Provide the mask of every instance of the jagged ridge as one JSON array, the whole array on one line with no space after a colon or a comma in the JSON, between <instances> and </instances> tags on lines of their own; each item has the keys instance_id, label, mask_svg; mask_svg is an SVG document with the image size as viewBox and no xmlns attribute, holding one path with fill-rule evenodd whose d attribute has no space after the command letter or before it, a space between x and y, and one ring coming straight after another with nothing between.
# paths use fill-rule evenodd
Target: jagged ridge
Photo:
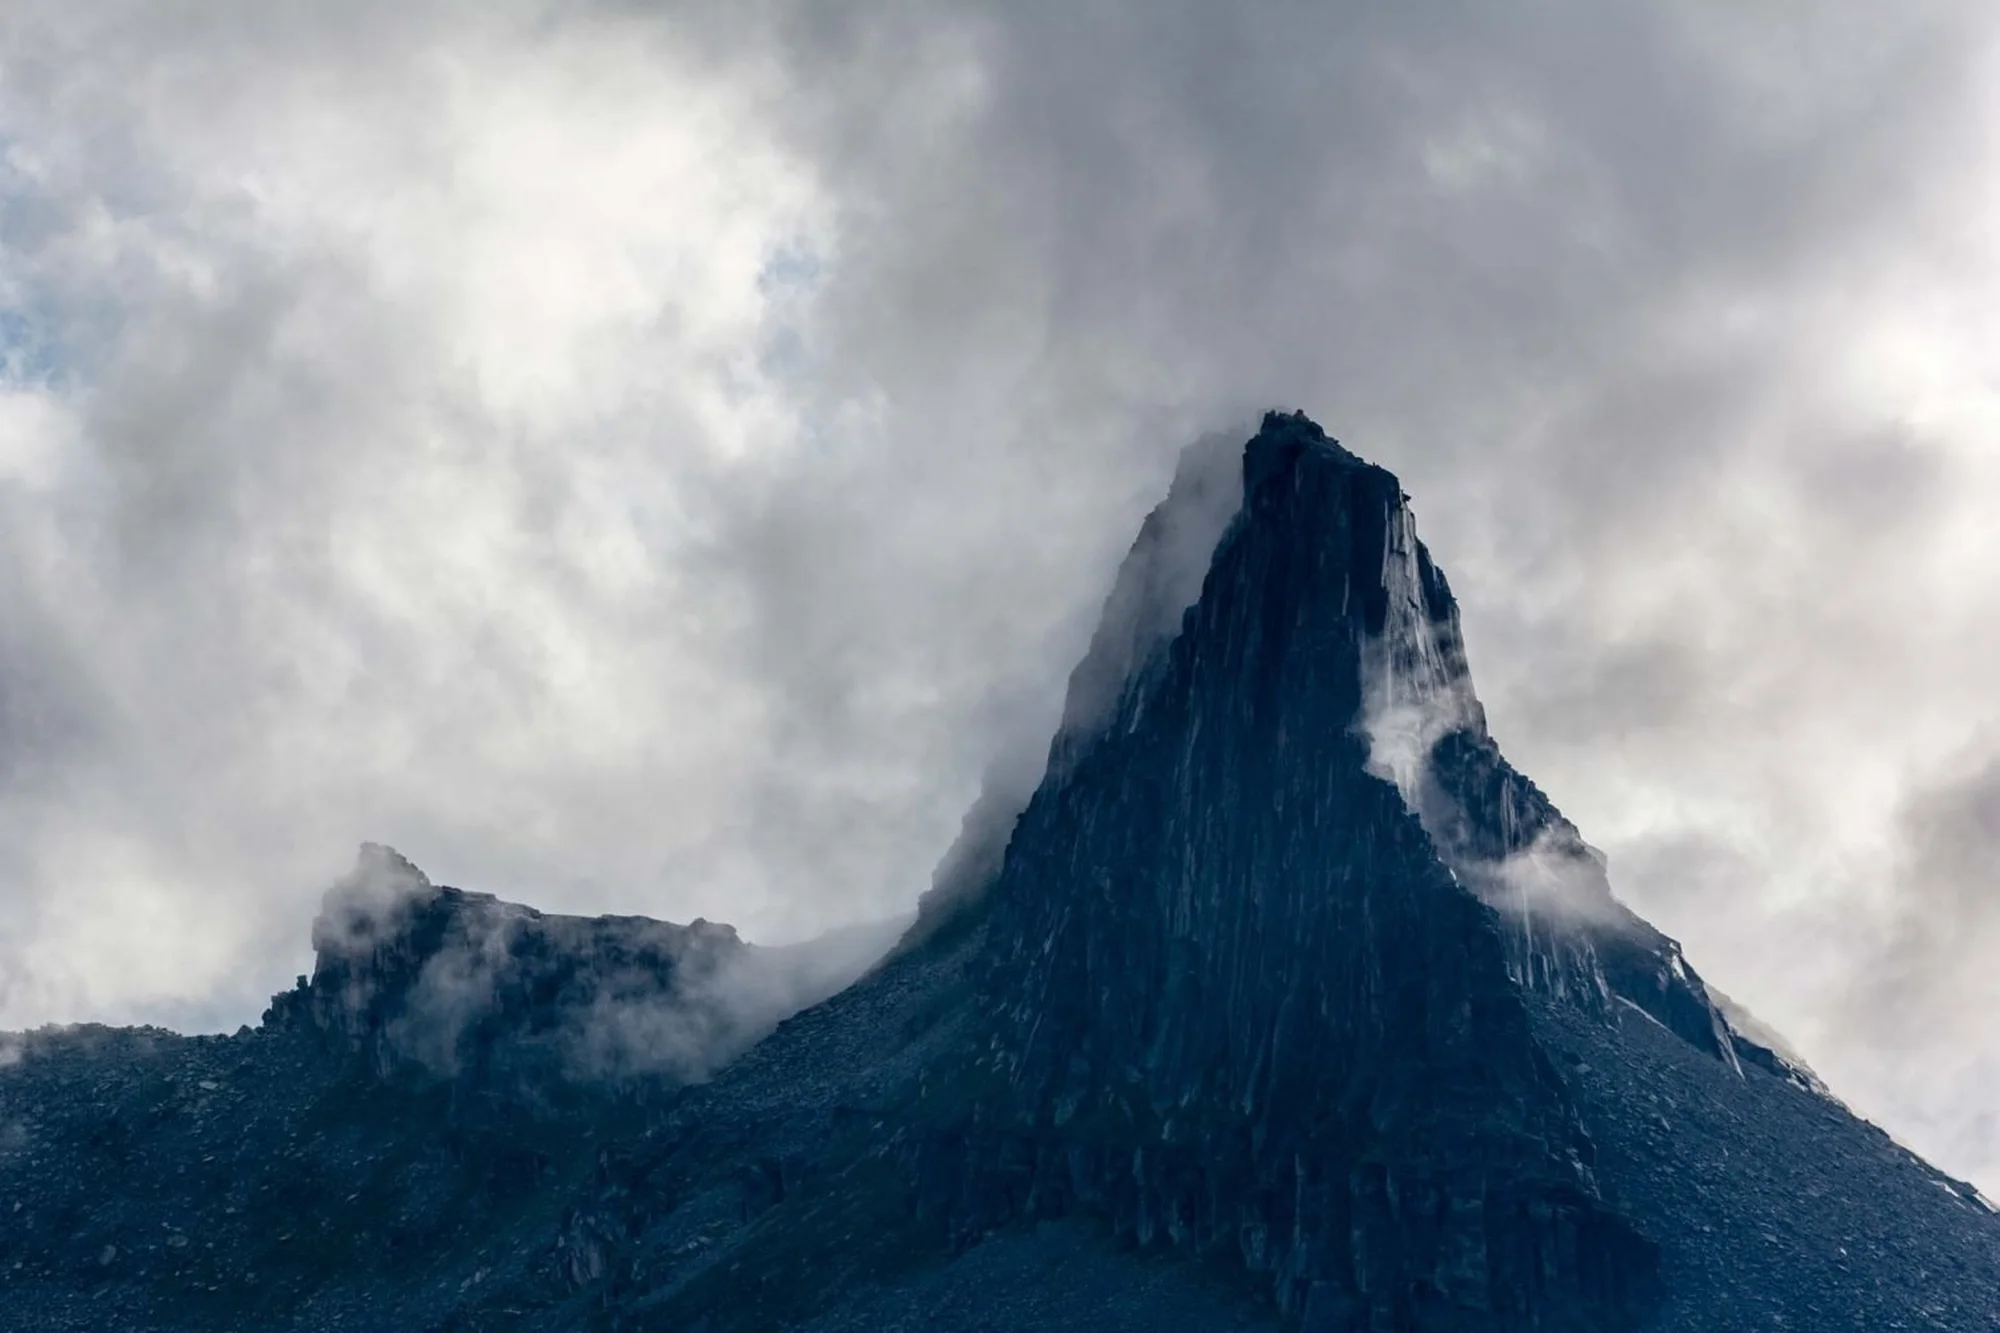
<instances>
[{"instance_id":1,"label":"jagged ridge","mask_svg":"<svg viewBox=\"0 0 2000 1333\"><path fill-rule=\"evenodd\" d=\"M2000 1228L1979 1198L1848 1115L1796 1064L1737 1029L1674 944L1614 901L1601 859L1494 745L1468 675L1451 591L1417 538L1400 486L1296 416L1272 415L1240 457L1197 450L1127 559L1032 800L988 794L900 950L858 983L796 1016L704 1084L671 1075L587 1084L605 1096L552 1098L547 1036L604 995L705 1004L703 979L769 956L714 926L552 917L435 885L386 850L371 850L316 924L316 975L275 1005L264 1030L222 1040L95 1032L38 1034L0 1065L0 1172L23 1211L0 1215L0 1272L12 1314L45 1327L354 1328L392 1307L410 1328L763 1330L1270 1329L1272 1304L1309 1333L1603 1329L1691 1333L1794 1327L1991 1329L2000 1305ZM434 1000L463 991L481 999L437 1022ZM467 1087L501 1113L462 1115Z\"/></svg>"},{"instance_id":2,"label":"jagged ridge","mask_svg":"<svg viewBox=\"0 0 2000 1333\"><path fill-rule=\"evenodd\" d=\"M733 927L698 919L684 926L637 916L566 917L433 883L415 865L390 848L364 843L353 870L328 891L313 929L315 972L275 1000L263 1019L268 1027L309 1029L367 1057L383 1075L408 1066L470 1086L503 1083L514 1097L559 1095L567 1087L649 1079L678 1083L697 1080L739 1055L783 1018L841 988L887 944L870 948L880 931L777 951L745 943Z\"/></svg>"},{"instance_id":3,"label":"jagged ridge","mask_svg":"<svg viewBox=\"0 0 2000 1333\"><path fill-rule=\"evenodd\" d=\"M959 1197L934 1201L973 1230L1013 1213L1098 1210L1143 1244L1160 1240L1264 1273L1280 1306L1330 1328L1372 1319L1406 1327L1598 1327L1642 1307L1651 1286L1651 1249L1596 1199L1589 1142L1530 1030L1497 914L1460 884L1394 786L1372 773L1363 735L1364 661L1390 625L1394 542L1405 512L1396 478L1341 449L1302 417L1271 416L1243 454L1242 508L1217 545L1198 600L1158 655L1131 652L1118 632L1097 641L1133 666L1108 718L1065 730L986 898L985 998L995 1030L988 1074L1002 1085L919 1167ZM1144 534L1111 597L1114 607L1155 584ZM1094 683L1102 675L1088 658L1076 679Z\"/></svg>"}]
</instances>

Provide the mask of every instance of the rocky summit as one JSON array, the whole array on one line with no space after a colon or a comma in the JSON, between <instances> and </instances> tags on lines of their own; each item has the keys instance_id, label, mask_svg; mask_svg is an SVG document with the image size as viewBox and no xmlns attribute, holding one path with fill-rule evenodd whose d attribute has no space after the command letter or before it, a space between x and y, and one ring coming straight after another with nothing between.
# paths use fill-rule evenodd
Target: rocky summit
<instances>
[{"instance_id":1,"label":"rocky summit","mask_svg":"<svg viewBox=\"0 0 2000 1333\"><path fill-rule=\"evenodd\" d=\"M1253 439L1196 445L1121 568L1031 797L984 796L906 930L855 933L792 950L760 950L721 925L559 917L434 884L394 852L367 846L314 925L315 971L233 1038L77 1027L17 1035L0 1049L0 1325L27 1329L1190 1330L1428 1331L1993 1329L2000 1326L2000 1220L1984 1200L1852 1115L1782 1043L1708 987L1677 946L1614 898L1603 858L1495 745L1473 686L1452 592L1417 535L1401 485L1296 415L1270 413Z\"/></svg>"}]
</instances>

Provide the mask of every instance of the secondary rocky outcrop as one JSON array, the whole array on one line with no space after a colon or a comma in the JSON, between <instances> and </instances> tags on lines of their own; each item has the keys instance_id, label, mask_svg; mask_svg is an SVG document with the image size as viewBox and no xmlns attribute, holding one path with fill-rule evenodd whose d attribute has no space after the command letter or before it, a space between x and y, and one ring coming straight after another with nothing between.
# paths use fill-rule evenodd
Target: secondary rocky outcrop
<instances>
[{"instance_id":1,"label":"secondary rocky outcrop","mask_svg":"<svg viewBox=\"0 0 2000 1333\"><path fill-rule=\"evenodd\" d=\"M436 885L394 850L368 843L350 874L328 891L313 930L315 969L293 992L276 997L266 1024L308 1027L368 1056L383 1073L405 1063L475 1083L501 1079L521 1090L658 1075L683 1081L698 1077L733 1057L787 1013L820 995L794 995L791 979L764 974L759 953L728 926L699 921L684 926L638 917L578 917L547 914L486 895Z\"/></svg>"},{"instance_id":2,"label":"secondary rocky outcrop","mask_svg":"<svg viewBox=\"0 0 2000 1333\"><path fill-rule=\"evenodd\" d=\"M21 1327L194 1329L885 1330L1308 1330L1312 1333L1988 1329L2000 1326L2000 1223L1984 1200L1851 1115L1779 1039L1707 986L1675 943L1616 900L1604 860L1494 743L1472 680L1451 589L1419 539L1401 485L1294 414L1270 414L1253 437L1194 449L1120 571L1036 786L998 785L983 797L896 950L862 975L866 940L762 950L722 926L554 916L432 883L399 855L372 846L323 904L313 974L233 1039L85 1029L28 1034L0 1059L0 1304Z\"/></svg>"}]
</instances>

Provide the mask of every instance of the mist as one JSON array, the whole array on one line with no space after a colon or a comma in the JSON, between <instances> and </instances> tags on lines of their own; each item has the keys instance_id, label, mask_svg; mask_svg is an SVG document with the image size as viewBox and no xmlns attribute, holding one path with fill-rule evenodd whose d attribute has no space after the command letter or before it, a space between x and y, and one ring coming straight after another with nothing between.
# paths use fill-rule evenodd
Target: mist
<instances>
[{"instance_id":1,"label":"mist","mask_svg":"<svg viewBox=\"0 0 2000 1333\"><path fill-rule=\"evenodd\" d=\"M637 918L550 916L529 907L440 886L394 849L364 843L353 869L327 891L313 927L316 964L292 992L277 997L263 1022L282 1028L304 1026L367 1057L385 1074L405 1065L448 1078L495 1079L539 1095L576 1083L619 1086L639 1080L698 1083L767 1035L784 1019L846 987L889 951L908 921L869 922L782 949L744 943L733 927L699 920L682 925Z\"/></svg>"},{"instance_id":2,"label":"mist","mask_svg":"<svg viewBox=\"0 0 2000 1333\"><path fill-rule=\"evenodd\" d=\"M1456 589L1492 732L1612 863L1618 891L1724 989L1789 1036L1845 1099L1994 1193L2000 1045L1978 970L2000 941L1981 902L1977 792L2000 730L1988 665L2000 652L2000 366L1995 13L1978 4L1384 6L1154 3L877 6L866 14L779 3L355 4L262 12L21 0L0 21L0 1028L88 1018L231 1030L307 967L317 897L364 839L396 845L440 879L551 910L725 921L770 944L910 910L992 770L1037 772L1119 561L1188 442L1284 404L1400 476Z\"/></svg>"}]
</instances>

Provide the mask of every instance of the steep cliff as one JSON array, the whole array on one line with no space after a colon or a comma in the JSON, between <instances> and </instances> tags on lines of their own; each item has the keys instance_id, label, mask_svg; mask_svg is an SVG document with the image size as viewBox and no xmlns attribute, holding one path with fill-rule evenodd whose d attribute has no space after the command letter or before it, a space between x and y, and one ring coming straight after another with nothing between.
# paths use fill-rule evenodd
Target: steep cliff
<instances>
[{"instance_id":1,"label":"steep cliff","mask_svg":"<svg viewBox=\"0 0 2000 1333\"><path fill-rule=\"evenodd\" d=\"M274 1002L262 1030L228 1039L85 1030L31 1034L0 1065L0 1275L0 1314L32 1328L622 1330L1125 1330L1475 1333L2000 1327L2000 1220L1981 1198L1851 1115L1774 1036L1710 989L1669 939L1615 900L1602 856L1497 749L1473 686L1451 589L1421 543L1400 485L1296 415L1270 414L1252 439L1195 448L1122 566L1032 795L998 786L979 802L902 942L850 986L866 949L759 950L722 926L554 916L437 885L387 849L369 848L314 924L315 973Z\"/></svg>"},{"instance_id":2,"label":"steep cliff","mask_svg":"<svg viewBox=\"0 0 2000 1333\"><path fill-rule=\"evenodd\" d=\"M1042 783L1017 819L1001 823L1004 856L949 858L926 911L928 930L963 935L970 1029L921 1081L914 1143L899 1150L913 1181L911 1208L965 1244L1030 1219L1096 1216L1126 1241L1243 1274L1309 1329L1746 1328L1829 1313L1842 1286L1851 1309L1930 1311L1941 1327L1973 1327L1994 1308L1992 1286L1923 1297L1931 1267L1882 1264L1917 1230L1939 1251L1993 1255L1997 1233L1971 1190L1929 1169L1830 1099L1816 1077L1745 1015L1736 1024L1672 941L1613 898L1603 857L1497 749L1472 682L1452 591L1421 542L1397 479L1343 449L1302 416L1273 414L1241 451L1191 451L1166 502L1143 525L1072 687ZM1718 1206L1740 1219L1799 1206L1791 1191L1837 1202L1829 1232L1878 1256L1870 1271L1799 1252L1780 1223L1718 1225ZM1752 1107L1758 1124L1794 1126L1800 1153L1764 1137L1754 1161L1729 1164L1730 1109L1686 1139L1656 1134L1663 1102ZM1864 1224L1825 1183L1826 1162L1878 1182L1885 1217ZM1647 1074L1664 1035L1674 1075ZM1785 1275L1830 1271L1819 1289ZM1607 1178L1601 1144L1619 1145Z\"/></svg>"},{"instance_id":3,"label":"steep cliff","mask_svg":"<svg viewBox=\"0 0 2000 1333\"><path fill-rule=\"evenodd\" d=\"M1272 416L1242 455L1241 507L1216 544L1199 596L1170 631L1134 653L1125 634L1102 635L1075 681L1101 695L1100 652L1127 666L1110 706L1071 710L1044 783L1015 826L1004 864L978 909L989 913L981 998L994 1024L984 1091L919 1169L947 1176L938 1210L973 1230L1015 1213L1097 1211L1142 1245L1159 1242L1243 1266L1312 1326L1591 1328L1637 1317L1654 1290L1654 1249L1597 1199L1590 1145L1555 1071L1533 1039L1502 916L1462 884L1395 784L1378 775L1361 725L1381 655L1399 677L1422 665L1463 673L1455 636L1387 642L1413 613L1427 629L1451 621L1440 580L1413 590L1401 579L1412 564L1428 571L1395 478L1340 448L1302 418ZM1155 515L1113 593L1111 624L1132 589L1153 589Z\"/></svg>"}]
</instances>

